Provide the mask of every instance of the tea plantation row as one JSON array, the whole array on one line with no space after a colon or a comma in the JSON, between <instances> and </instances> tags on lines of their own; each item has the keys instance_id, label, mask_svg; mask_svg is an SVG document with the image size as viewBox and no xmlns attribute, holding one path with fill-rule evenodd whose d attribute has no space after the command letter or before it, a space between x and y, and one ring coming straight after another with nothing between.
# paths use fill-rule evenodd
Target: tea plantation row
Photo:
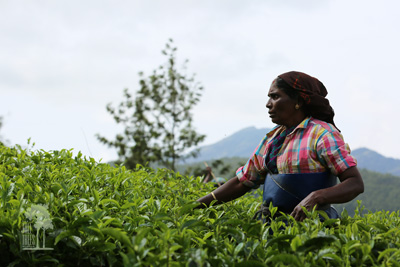
<instances>
[{"instance_id":1,"label":"tea plantation row","mask_svg":"<svg viewBox=\"0 0 400 267\"><path fill-rule=\"evenodd\" d=\"M188 177L163 169L154 170L138 166L137 170L129 171L122 167L114 167L85 158L80 154L74 157L70 150L54 151L31 151L17 146L12 148L0 146L0 266L206 266L400 266L400 222L399 213L379 212L360 215L360 209L353 218L343 212L341 219L330 219L321 223L315 211L304 222L298 223L287 217L278 217L268 225L252 219L262 200L249 194L235 201L210 208L193 210L195 200L213 189L213 185L200 183L200 178Z\"/></svg>"}]
</instances>

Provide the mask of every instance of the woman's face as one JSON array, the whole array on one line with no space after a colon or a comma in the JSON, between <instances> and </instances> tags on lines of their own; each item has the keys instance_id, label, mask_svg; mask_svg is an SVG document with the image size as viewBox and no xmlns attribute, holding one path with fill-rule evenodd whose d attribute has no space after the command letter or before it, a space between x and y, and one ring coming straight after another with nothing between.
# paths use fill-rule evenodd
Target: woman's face
<instances>
[{"instance_id":1,"label":"woman's face","mask_svg":"<svg viewBox=\"0 0 400 267\"><path fill-rule=\"evenodd\" d=\"M276 86L276 82L274 81L271 86L268 95L269 99L266 105L270 117L273 123L275 123L279 125L283 125L287 127L295 126L299 124L305 117L304 113L300 109L296 109L297 100L290 98L284 91L280 89Z\"/></svg>"}]
</instances>

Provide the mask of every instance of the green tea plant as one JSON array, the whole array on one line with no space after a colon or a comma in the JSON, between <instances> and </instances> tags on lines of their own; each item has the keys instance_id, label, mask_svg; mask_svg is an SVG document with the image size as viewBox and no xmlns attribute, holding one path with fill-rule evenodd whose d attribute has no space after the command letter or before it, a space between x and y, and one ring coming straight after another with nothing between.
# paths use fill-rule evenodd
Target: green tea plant
<instances>
[{"instance_id":1,"label":"green tea plant","mask_svg":"<svg viewBox=\"0 0 400 267\"><path fill-rule=\"evenodd\" d=\"M199 177L188 177L163 168L155 170L138 165L133 171L121 166L115 167L84 157L79 152L75 157L71 150L50 151L24 149L19 146L11 147L1 146L0 154L0 266L200 266L400 266L400 213L383 211L363 214L361 205L355 210L355 216L351 217L344 211L340 219L327 219L321 222L318 211L309 212L305 222L296 222L289 216L280 216L273 207L274 219L265 224L252 218L261 203L260 191L225 204L202 209L193 209L198 205L194 200L214 189L212 184L202 184ZM45 207L51 218L51 227L45 228L43 223L30 226L40 244L35 243L33 247L25 248L26 225L32 221L27 214L36 206Z\"/></svg>"}]
</instances>

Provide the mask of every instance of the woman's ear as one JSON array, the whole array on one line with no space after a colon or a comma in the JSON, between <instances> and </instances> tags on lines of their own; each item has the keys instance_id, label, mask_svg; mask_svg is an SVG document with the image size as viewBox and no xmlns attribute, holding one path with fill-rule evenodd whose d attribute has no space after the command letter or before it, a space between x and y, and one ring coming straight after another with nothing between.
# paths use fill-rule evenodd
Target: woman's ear
<instances>
[{"instance_id":1,"label":"woman's ear","mask_svg":"<svg viewBox=\"0 0 400 267\"><path fill-rule=\"evenodd\" d=\"M303 108L305 103L304 102L303 98L299 97L297 97L297 100L296 109L300 109Z\"/></svg>"}]
</instances>

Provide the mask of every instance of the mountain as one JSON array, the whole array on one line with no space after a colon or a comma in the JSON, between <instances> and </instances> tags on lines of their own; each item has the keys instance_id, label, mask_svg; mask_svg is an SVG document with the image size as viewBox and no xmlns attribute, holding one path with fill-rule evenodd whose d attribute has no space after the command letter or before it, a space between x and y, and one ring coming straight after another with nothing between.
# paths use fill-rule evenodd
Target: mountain
<instances>
[{"instance_id":1,"label":"mountain","mask_svg":"<svg viewBox=\"0 0 400 267\"><path fill-rule=\"evenodd\" d=\"M253 127L249 127L241 130L211 145L200 147L200 152L198 157L185 162L190 163L232 157L238 157L247 159L252 153L262 139L270 129L265 128L259 129ZM376 172L394 174L392 175L400 176L400 159L397 159L386 157L374 151L367 148L360 148L352 151L352 155L356 157L359 168L364 168Z\"/></svg>"},{"instance_id":2,"label":"mountain","mask_svg":"<svg viewBox=\"0 0 400 267\"><path fill-rule=\"evenodd\" d=\"M191 159L190 162L202 161L207 160L224 158L229 157L249 157L254 150L269 130L266 128L262 129L258 129L254 127L249 127L241 130L211 145L204 146L200 147L200 151L199 155L195 159Z\"/></svg>"},{"instance_id":3,"label":"mountain","mask_svg":"<svg viewBox=\"0 0 400 267\"><path fill-rule=\"evenodd\" d=\"M364 168L369 170L378 172L383 173L389 173L400 177L400 160L384 156L372 150L365 148L359 148L352 151L352 155L354 155L357 160L359 168Z\"/></svg>"}]
</instances>

